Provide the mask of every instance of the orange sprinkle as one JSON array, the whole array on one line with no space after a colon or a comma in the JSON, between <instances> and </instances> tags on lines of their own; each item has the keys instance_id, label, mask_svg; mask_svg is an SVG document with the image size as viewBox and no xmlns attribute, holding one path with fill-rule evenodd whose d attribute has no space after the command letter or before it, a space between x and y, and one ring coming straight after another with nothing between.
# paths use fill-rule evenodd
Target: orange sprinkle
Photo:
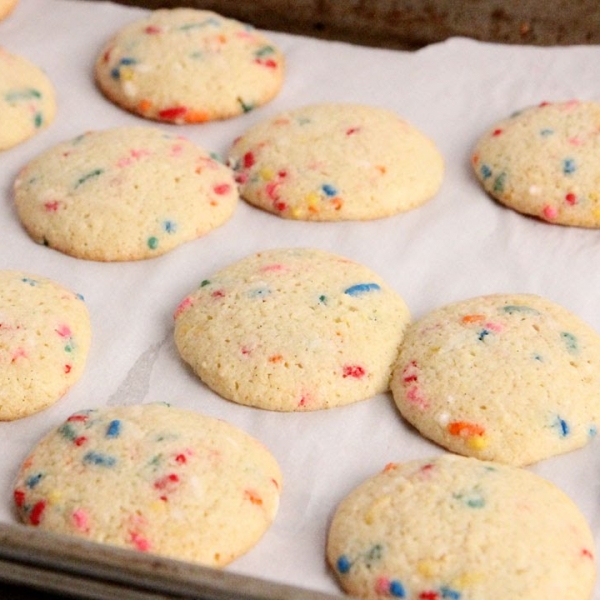
<instances>
[{"instance_id":1,"label":"orange sprinkle","mask_svg":"<svg viewBox=\"0 0 600 600\"><path fill-rule=\"evenodd\" d=\"M183 120L187 123L203 123L209 120L209 115L207 111L199 110L188 110Z\"/></svg>"},{"instance_id":2,"label":"orange sprinkle","mask_svg":"<svg viewBox=\"0 0 600 600\"><path fill-rule=\"evenodd\" d=\"M470 315L467 315L462 318L462 322L465 323L475 323L483 321L485 318L485 316L480 314L474 314Z\"/></svg>"},{"instance_id":3,"label":"orange sprinkle","mask_svg":"<svg viewBox=\"0 0 600 600\"><path fill-rule=\"evenodd\" d=\"M385 166L381 165L377 165L375 168L382 174L384 174L387 172L387 168Z\"/></svg>"},{"instance_id":4,"label":"orange sprinkle","mask_svg":"<svg viewBox=\"0 0 600 600\"><path fill-rule=\"evenodd\" d=\"M283 360L283 356L279 354L271 356L268 359L269 362L273 363L277 363L282 361Z\"/></svg>"},{"instance_id":5,"label":"orange sprinkle","mask_svg":"<svg viewBox=\"0 0 600 600\"><path fill-rule=\"evenodd\" d=\"M447 427L448 431L451 435L464 437L481 436L485 435L485 429L480 425L473 423L462 421L454 421L449 423Z\"/></svg>"},{"instance_id":6,"label":"orange sprinkle","mask_svg":"<svg viewBox=\"0 0 600 600\"><path fill-rule=\"evenodd\" d=\"M388 472L397 469L397 464L391 462L385 465L383 472Z\"/></svg>"},{"instance_id":7,"label":"orange sprinkle","mask_svg":"<svg viewBox=\"0 0 600 600\"><path fill-rule=\"evenodd\" d=\"M258 493L253 490L245 490L245 498L249 500L251 503L259 506L263 504L263 503L262 499Z\"/></svg>"},{"instance_id":8,"label":"orange sprinkle","mask_svg":"<svg viewBox=\"0 0 600 600\"><path fill-rule=\"evenodd\" d=\"M151 100L146 99L142 99L138 104L138 110L141 112L146 112L151 108L152 104Z\"/></svg>"},{"instance_id":9,"label":"orange sprinkle","mask_svg":"<svg viewBox=\"0 0 600 600\"><path fill-rule=\"evenodd\" d=\"M341 198L337 197L336 197L332 199L332 203L335 209L336 210L340 210L343 204L343 200Z\"/></svg>"}]
</instances>

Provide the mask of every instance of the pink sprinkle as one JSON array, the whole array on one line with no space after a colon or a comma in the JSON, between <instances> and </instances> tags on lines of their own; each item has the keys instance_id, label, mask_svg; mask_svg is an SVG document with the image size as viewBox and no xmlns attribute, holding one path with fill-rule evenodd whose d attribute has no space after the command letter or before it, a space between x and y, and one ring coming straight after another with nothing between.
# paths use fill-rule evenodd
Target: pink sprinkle
<instances>
[{"instance_id":1,"label":"pink sprinkle","mask_svg":"<svg viewBox=\"0 0 600 600\"><path fill-rule=\"evenodd\" d=\"M485 328L488 330L498 333L502 331L504 327L500 324L492 322L488 322L486 323L485 324Z\"/></svg>"},{"instance_id":2,"label":"pink sprinkle","mask_svg":"<svg viewBox=\"0 0 600 600\"><path fill-rule=\"evenodd\" d=\"M375 591L377 594L388 595L390 583L389 579L384 577L379 577L376 581L375 587Z\"/></svg>"},{"instance_id":3,"label":"pink sprinkle","mask_svg":"<svg viewBox=\"0 0 600 600\"><path fill-rule=\"evenodd\" d=\"M149 541L143 536L135 531L130 531L130 539L132 543L133 543L137 550L144 552L151 550L151 545Z\"/></svg>"},{"instance_id":4,"label":"pink sprinkle","mask_svg":"<svg viewBox=\"0 0 600 600\"><path fill-rule=\"evenodd\" d=\"M594 558L593 553L589 550L587 548L583 548L581 552L582 556L592 559Z\"/></svg>"},{"instance_id":5,"label":"pink sprinkle","mask_svg":"<svg viewBox=\"0 0 600 600\"><path fill-rule=\"evenodd\" d=\"M252 350L253 349L247 346L242 346L241 351L241 353L245 356L247 356L251 354Z\"/></svg>"},{"instance_id":6,"label":"pink sprinkle","mask_svg":"<svg viewBox=\"0 0 600 600\"><path fill-rule=\"evenodd\" d=\"M193 305L193 301L192 301L191 297L186 297L177 307L174 313L174 319L178 318L182 312Z\"/></svg>"},{"instance_id":7,"label":"pink sprinkle","mask_svg":"<svg viewBox=\"0 0 600 600\"><path fill-rule=\"evenodd\" d=\"M583 144L583 140L580 140L582 139L577 137L573 137L568 139L568 143L574 146L579 146Z\"/></svg>"},{"instance_id":8,"label":"pink sprinkle","mask_svg":"<svg viewBox=\"0 0 600 600\"><path fill-rule=\"evenodd\" d=\"M56 200L54 201L49 201L44 203L44 207L46 211L51 212L57 212L60 204L60 202Z\"/></svg>"},{"instance_id":9,"label":"pink sprinkle","mask_svg":"<svg viewBox=\"0 0 600 600\"><path fill-rule=\"evenodd\" d=\"M181 144L174 144L171 148L171 155L173 156L177 156L181 155L184 149L183 145Z\"/></svg>"},{"instance_id":10,"label":"pink sprinkle","mask_svg":"<svg viewBox=\"0 0 600 600\"><path fill-rule=\"evenodd\" d=\"M413 385L407 390L406 395L407 400L412 404L423 410L428 408L428 403L417 385Z\"/></svg>"},{"instance_id":11,"label":"pink sprinkle","mask_svg":"<svg viewBox=\"0 0 600 600\"><path fill-rule=\"evenodd\" d=\"M357 379L361 378L365 375L366 371L362 366L358 365L347 365L343 367L343 377L345 378L349 377Z\"/></svg>"},{"instance_id":12,"label":"pink sprinkle","mask_svg":"<svg viewBox=\"0 0 600 600\"><path fill-rule=\"evenodd\" d=\"M148 25L144 30L145 33L150 34L157 34L161 33L161 28L155 25Z\"/></svg>"},{"instance_id":13,"label":"pink sprinkle","mask_svg":"<svg viewBox=\"0 0 600 600\"><path fill-rule=\"evenodd\" d=\"M403 369L402 376L402 381L406 383L416 382L418 379L418 370L416 361L412 361Z\"/></svg>"},{"instance_id":14,"label":"pink sprinkle","mask_svg":"<svg viewBox=\"0 0 600 600\"><path fill-rule=\"evenodd\" d=\"M215 290L211 295L212 298L221 298L225 297L225 292L222 290Z\"/></svg>"},{"instance_id":15,"label":"pink sprinkle","mask_svg":"<svg viewBox=\"0 0 600 600\"><path fill-rule=\"evenodd\" d=\"M89 522L89 515L83 509L79 509L72 513L72 519L75 526L78 530L88 533L90 529Z\"/></svg>"},{"instance_id":16,"label":"pink sprinkle","mask_svg":"<svg viewBox=\"0 0 600 600\"><path fill-rule=\"evenodd\" d=\"M226 183L222 183L224 184L219 184L213 187L213 191L217 194L219 195L223 195L228 194L231 190L231 186Z\"/></svg>"},{"instance_id":17,"label":"pink sprinkle","mask_svg":"<svg viewBox=\"0 0 600 600\"><path fill-rule=\"evenodd\" d=\"M543 215L546 219L551 220L557 219L558 213L557 209L549 205L546 205L543 210Z\"/></svg>"},{"instance_id":18,"label":"pink sprinkle","mask_svg":"<svg viewBox=\"0 0 600 600\"><path fill-rule=\"evenodd\" d=\"M356 126L358 127L353 127L346 130L346 135L350 136L356 133L360 130L360 127Z\"/></svg>"},{"instance_id":19,"label":"pink sprinkle","mask_svg":"<svg viewBox=\"0 0 600 600\"><path fill-rule=\"evenodd\" d=\"M278 186L279 187L280 183L276 181L272 181L272 182L267 183L266 188L265 186L266 192L269 198L275 201L279 201L279 197L277 191Z\"/></svg>"},{"instance_id":20,"label":"pink sprinkle","mask_svg":"<svg viewBox=\"0 0 600 600\"><path fill-rule=\"evenodd\" d=\"M69 326L65 324L60 326L58 327L60 328L55 329L56 332L59 336L64 337L70 337L72 336L72 332L69 327Z\"/></svg>"},{"instance_id":21,"label":"pink sprinkle","mask_svg":"<svg viewBox=\"0 0 600 600\"><path fill-rule=\"evenodd\" d=\"M287 269L284 265L277 263L278 264L267 265L261 268L261 272L270 272L283 271L287 270Z\"/></svg>"}]
</instances>

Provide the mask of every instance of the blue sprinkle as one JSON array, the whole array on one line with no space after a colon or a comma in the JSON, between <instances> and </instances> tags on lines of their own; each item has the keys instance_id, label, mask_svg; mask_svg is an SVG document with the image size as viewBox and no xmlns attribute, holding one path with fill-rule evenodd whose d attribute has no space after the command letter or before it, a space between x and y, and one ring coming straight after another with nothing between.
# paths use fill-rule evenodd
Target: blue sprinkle
<instances>
[{"instance_id":1,"label":"blue sprinkle","mask_svg":"<svg viewBox=\"0 0 600 600\"><path fill-rule=\"evenodd\" d=\"M26 479L25 483L28 488L31 489L35 488L39 483L43 477L43 473L38 473L34 475L32 475Z\"/></svg>"},{"instance_id":2,"label":"blue sprinkle","mask_svg":"<svg viewBox=\"0 0 600 600\"><path fill-rule=\"evenodd\" d=\"M557 416L556 420L553 427L557 429L559 432L560 437L564 438L568 436L570 432L570 428L567 422L559 416Z\"/></svg>"},{"instance_id":3,"label":"blue sprinkle","mask_svg":"<svg viewBox=\"0 0 600 600\"><path fill-rule=\"evenodd\" d=\"M597 435L597 428L595 425L591 425L588 430L588 434L591 439Z\"/></svg>"},{"instance_id":4,"label":"blue sprinkle","mask_svg":"<svg viewBox=\"0 0 600 600\"><path fill-rule=\"evenodd\" d=\"M344 555L343 555L338 558L337 563L337 567L338 571L342 574L345 574L349 572L352 565L348 557Z\"/></svg>"},{"instance_id":5,"label":"blue sprinkle","mask_svg":"<svg viewBox=\"0 0 600 600\"><path fill-rule=\"evenodd\" d=\"M545 128L541 130L540 131L540 135L544 137L554 134L554 130L549 128Z\"/></svg>"},{"instance_id":6,"label":"blue sprinkle","mask_svg":"<svg viewBox=\"0 0 600 600\"><path fill-rule=\"evenodd\" d=\"M540 362L544 362L543 356L537 353L536 353L533 355L533 359Z\"/></svg>"},{"instance_id":7,"label":"blue sprinkle","mask_svg":"<svg viewBox=\"0 0 600 600\"><path fill-rule=\"evenodd\" d=\"M320 295L319 298L319 302L323 304L327 304L327 296L325 295Z\"/></svg>"},{"instance_id":8,"label":"blue sprinkle","mask_svg":"<svg viewBox=\"0 0 600 600\"><path fill-rule=\"evenodd\" d=\"M129 57L124 57L120 59L119 64L124 65L129 65L136 64L137 61L133 58Z\"/></svg>"},{"instance_id":9,"label":"blue sprinkle","mask_svg":"<svg viewBox=\"0 0 600 600\"><path fill-rule=\"evenodd\" d=\"M22 280L21 281L28 284L33 287L37 286L39 282L33 279L29 278L22 278Z\"/></svg>"},{"instance_id":10,"label":"blue sprinkle","mask_svg":"<svg viewBox=\"0 0 600 600\"><path fill-rule=\"evenodd\" d=\"M482 329L478 336L478 340L480 341L484 341L484 338L489 335L490 335L490 331L486 329Z\"/></svg>"},{"instance_id":11,"label":"blue sprinkle","mask_svg":"<svg viewBox=\"0 0 600 600\"><path fill-rule=\"evenodd\" d=\"M577 168L574 159L568 158L563 160L563 172L566 176L575 172Z\"/></svg>"},{"instance_id":12,"label":"blue sprinkle","mask_svg":"<svg viewBox=\"0 0 600 600\"><path fill-rule=\"evenodd\" d=\"M565 345L568 352L575 355L579 350L577 338L572 334L568 332L560 332L561 339Z\"/></svg>"},{"instance_id":13,"label":"blue sprinkle","mask_svg":"<svg viewBox=\"0 0 600 600\"><path fill-rule=\"evenodd\" d=\"M78 293L77 292L76 296L79 300L84 301L85 301L85 297L82 294Z\"/></svg>"},{"instance_id":14,"label":"blue sprinkle","mask_svg":"<svg viewBox=\"0 0 600 600\"><path fill-rule=\"evenodd\" d=\"M177 230L177 223L173 221L169 220L163 222L163 228L166 233L172 234L176 232Z\"/></svg>"},{"instance_id":15,"label":"blue sprinkle","mask_svg":"<svg viewBox=\"0 0 600 600\"><path fill-rule=\"evenodd\" d=\"M118 67L114 67L110 72L110 75L112 79L119 80L120 78L120 71Z\"/></svg>"},{"instance_id":16,"label":"blue sprinkle","mask_svg":"<svg viewBox=\"0 0 600 600\"><path fill-rule=\"evenodd\" d=\"M399 580L391 580L389 587L389 591L392 596L398 598L405 598L406 596L405 588Z\"/></svg>"},{"instance_id":17,"label":"blue sprinkle","mask_svg":"<svg viewBox=\"0 0 600 600\"><path fill-rule=\"evenodd\" d=\"M450 600L458 600L461 598L461 594L459 591L452 589L448 587L442 587L440 590L442 598L446 598Z\"/></svg>"},{"instance_id":18,"label":"blue sprinkle","mask_svg":"<svg viewBox=\"0 0 600 600\"><path fill-rule=\"evenodd\" d=\"M481 174L484 179L489 179L492 175L492 170L488 165L484 164L483 164L480 169Z\"/></svg>"},{"instance_id":19,"label":"blue sprinkle","mask_svg":"<svg viewBox=\"0 0 600 600\"><path fill-rule=\"evenodd\" d=\"M115 438L120 436L121 432L121 420L114 420L110 422L106 432L106 438Z\"/></svg>"},{"instance_id":20,"label":"blue sprinkle","mask_svg":"<svg viewBox=\"0 0 600 600\"><path fill-rule=\"evenodd\" d=\"M378 291L381 289L379 285L375 283L360 283L362 284L357 284L346 289L344 293L351 296L356 296L374 291Z\"/></svg>"},{"instance_id":21,"label":"blue sprinkle","mask_svg":"<svg viewBox=\"0 0 600 600\"><path fill-rule=\"evenodd\" d=\"M321 188L322 190L327 196L332 197L337 195L337 190L333 185L329 184L323 184Z\"/></svg>"},{"instance_id":22,"label":"blue sprinkle","mask_svg":"<svg viewBox=\"0 0 600 600\"><path fill-rule=\"evenodd\" d=\"M89 464L106 467L113 467L117 462L116 458L111 456L91 451L83 457L83 461L85 464Z\"/></svg>"}]
</instances>

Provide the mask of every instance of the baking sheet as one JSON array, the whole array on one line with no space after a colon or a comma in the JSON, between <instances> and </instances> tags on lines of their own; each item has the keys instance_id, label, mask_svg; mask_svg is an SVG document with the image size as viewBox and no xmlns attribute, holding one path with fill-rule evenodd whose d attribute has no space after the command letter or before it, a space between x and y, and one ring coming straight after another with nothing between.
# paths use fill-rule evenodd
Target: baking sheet
<instances>
[{"instance_id":1,"label":"baking sheet","mask_svg":"<svg viewBox=\"0 0 600 600\"><path fill-rule=\"evenodd\" d=\"M146 14L145 9L81 0L22 0L11 16L0 24L0 45L29 59L44 69L57 88L59 109L55 122L37 137L0 154L0 268L25 270L49 277L84 295L91 314L94 338L85 375L65 397L46 411L19 421L0 424L0 523L16 523L10 492L19 465L35 441L75 411L90 407L163 401L230 421L263 441L277 457L284 474L284 492L276 522L252 551L228 567L229 571L325 592L339 591L324 561L326 530L336 504L362 480L380 470L386 463L436 455L443 451L421 437L401 420L388 393L345 408L302 414L280 414L234 405L208 390L181 362L174 347L172 314L179 301L206 276L252 252L275 247L312 246L359 260L380 274L404 297L415 319L443 304L482 294L501 292L535 292L567 307L600 331L600 291L597 258L600 248L600 232L545 224L502 208L485 195L471 173L469 157L477 137L495 121L527 105L573 98L598 99L600 88L600 47L544 48L494 45L458 38L411 53L368 48L277 33L268 34L287 56L287 76L281 93L271 104L230 121L198 125L174 126L148 123L108 103L93 85L92 67L101 46L119 27ZM208 150L225 155L232 141L250 125L288 109L323 100L361 102L393 109L432 138L446 159L446 176L440 193L427 204L408 213L373 222L313 223L286 221L241 202L233 218L219 230L153 260L127 263L101 263L77 260L32 242L19 224L12 203L12 183L20 168L41 151L88 130L124 125L146 124L183 134ZM600 440L581 450L538 463L530 469L554 482L575 500L598 538L600 530ZM600 600L600 584L593 598Z\"/></svg>"}]
</instances>

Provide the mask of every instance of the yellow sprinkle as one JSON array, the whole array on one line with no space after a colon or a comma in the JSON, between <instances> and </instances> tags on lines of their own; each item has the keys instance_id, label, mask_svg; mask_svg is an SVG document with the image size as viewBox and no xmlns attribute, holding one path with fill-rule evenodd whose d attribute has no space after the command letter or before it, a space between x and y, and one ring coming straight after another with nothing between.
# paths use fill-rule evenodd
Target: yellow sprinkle
<instances>
[{"instance_id":1,"label":"yellow sprinkle","mask_svg":"<svg viewBox=\"0 0 600 600\"><path fill-rule=\"evenodd\" d=\"M419 574L424 577L430 578L435 576L435 562L431 560L423 560L418 562L417 569Z\"/></svg>"},{"instance_id":2,"label":"yellow sprinkle","mask_svg":"<svg viewBox=\"0 0 600 600\"><path fill-rule=\"evenodd\" d=\"M134 71L132 68L124 66L120 68L119 72L119 76L121 80L125 80L128 81L133 79L134 75Z\"/></svg>"},{"instance_id":3,"label":"yellow sprinkle","mask_svg":"<svg viewBox=\"0 0 600 600\"><path fill-rule=\"evenodd\" d=\"M467 444L471 449L478 450L482 450L488 446L489 442L486 436L472 436L467 439Z\"/></svg>"},{"instance_id":4,"label":"yellow sprinkle","mask_svg":"<svg viewBox=\"0 0 600 600\"><path fill-rule=\"evenodd\" d=\"M62 498L62 494L60 491L56 490L52 490L48 495L48 501L50 505L54 505L58 503Z\"/></svg>"},{"instance_id":5,"label":"yellow sprinkle","mask_svg":"<svg viewBox=\"0 0 600 600\"><path fill-rule=\"evenodd\" d=\"M588 196L588 198L592 201L596 201L598 199L598 195L594 192L591 192Z\"/></svg>"},{"instance_id":6,"label":"yellow sprinkle","mask_svg":"<svg viewBox=\"0 0 600 600\"><path fill-rule=\"evenodd\" d=\"M391 501L391 497L388 495L377 499L375 502L373 502L365 514L364 519L365 523L369 525L375 521L376 516L378 512L384 509L389 505Z\"/></svg>"},{"instance_id":7,"label":"yellow sprinkle","mask_svg":"<svg viewBox=\"0 0 600 600\"><path fill-rule=\"evenodd\" d=\"M472 572L466 572L452 581L452 586L459 589L476 584L486 579L482 573Z\"/></svg>"},{"instance_id":8,"label":"yellow sprinkle","mask_svg":"<svg viewBox=\"0 0 600 600\"><path fill-rule=\"evenodd\" d=\"M259 172L259 175L263 181L268 181L274 178L274 172L271 168L265 167L266 168L262 168Z\"/></svg>"},{"instance_id":9,"label":"yellow sprinkle","mask_svg":"<svg viewBox=\"0 0 600 600\"><path fill-rule=\"evenodd\" d=\"M593 210L593 213L594 217L599 218L600 218L600 208L597 208Z\"/></svg>"},{"instance_id":10,"label":"yellow sprinkle","mask_svg":"<svg viewBox=\"0 0 600 600\"><path fill-rule=\"evenodd\" d=\"M298 207L295 207L291 209L291 216L294 218L301 218L302 214L302 209Z\"/></svg>"}]
</instances>

